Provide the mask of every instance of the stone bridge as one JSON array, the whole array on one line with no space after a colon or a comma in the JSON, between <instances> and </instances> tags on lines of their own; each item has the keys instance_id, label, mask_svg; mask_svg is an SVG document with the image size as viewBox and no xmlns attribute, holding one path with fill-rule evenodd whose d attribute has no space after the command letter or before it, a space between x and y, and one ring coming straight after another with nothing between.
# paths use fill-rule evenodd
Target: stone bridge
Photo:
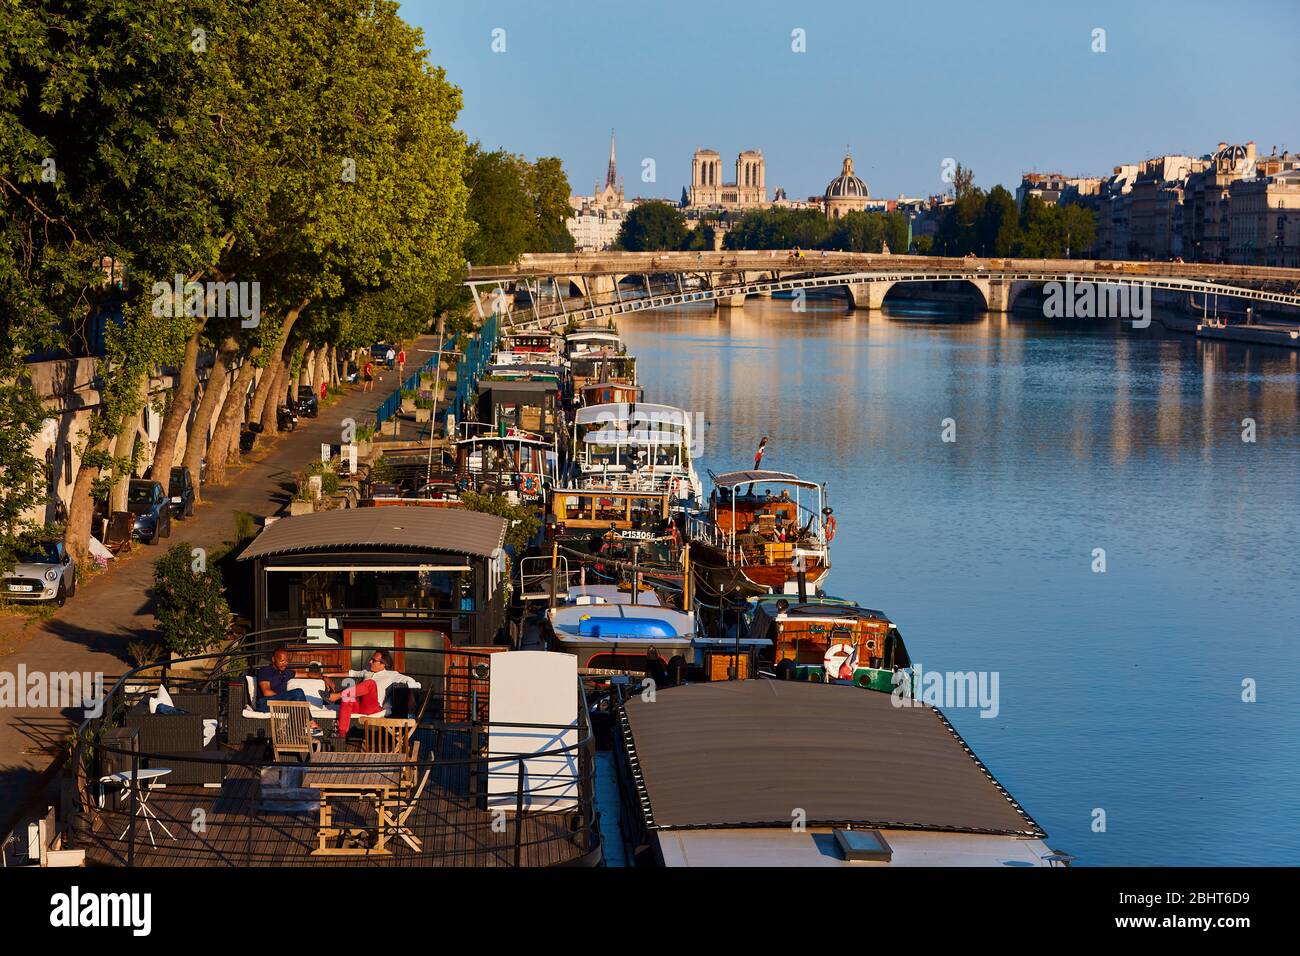
<instances>
[{"instance_id":1,"label":"stone bridge","mask_svg":"<svg viewBox=\"0 0 1300 956\"><path fill-rule=\"evenodd\" d=\"M1216 296L1228 296L1300 309L1300 269L1198 263L931 257L812 251L801 253L767 250L706 252L525 254L512 266L471 268L468 281L482 316L487 292L526 290L532 294L531 312L536 320L580 321L693 302L709 301L721 308L742 306L746 296L832 287L844 289L856 308L880 309L889 290L901 282L963 282L977 290L987 311L1008 312L1023 289L1052 282L1147 288ZM562 292L577 296L578 302L566 301Z\"/></svg>"}]
</instances>

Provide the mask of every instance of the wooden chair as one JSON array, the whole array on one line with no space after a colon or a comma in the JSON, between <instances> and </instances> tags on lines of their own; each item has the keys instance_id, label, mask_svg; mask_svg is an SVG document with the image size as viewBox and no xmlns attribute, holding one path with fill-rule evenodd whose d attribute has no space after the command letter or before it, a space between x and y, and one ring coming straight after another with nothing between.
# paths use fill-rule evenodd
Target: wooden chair
<instances>
[{"instance_id":1,"label":"wooden chair","mask_svg":"<svg viewBox=\"0 0 1300 956\"><path fill-rule=\"evenodd\" d=\"M320 741L312 736L310 706L307 702L289 701L269 701L268 708L270 713L271 739L275 759L278 763L288 754L307 756L320 749Z\"/></svg>"},{"instance_id":2,"label":"wooden chair","mask_svg":"<svg viewBox=\"0 0 1300 956\"><path fill-rule=\"evenodd\" d=\"M391 808L397 815L391 818L393 828L392 837L399 837L416 852L422 852L422 844L406 823L414 811L430 777L432 767L426 767L421 775L415 789L406 791L407 795L396 800ZM418 768L412 768L413 775ZM385 813L390 808L385 807Z\"/></svg>"},{"instance_id":3,"label":"wooden chair","mask_svg":"<svg viewBox=\"0 0 1300 956\"><path fill-rule=\"evenodd\" d=\"M416 720L409 718L388 718L376 716L361 716L363 735L363 752L385 754L398 754L405 755L410 749L412 737L416 726Z\"/></svg>"}]
</instances>

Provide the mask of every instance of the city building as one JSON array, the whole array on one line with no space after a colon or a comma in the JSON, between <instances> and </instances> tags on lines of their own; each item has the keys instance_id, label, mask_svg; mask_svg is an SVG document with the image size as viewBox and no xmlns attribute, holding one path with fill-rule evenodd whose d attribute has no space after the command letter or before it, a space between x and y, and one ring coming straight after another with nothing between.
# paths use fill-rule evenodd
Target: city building
<instances>
[{"instance_id":1,"label":"city building","mask_svg":"<svg viewBox=\"0 0 1300 956\"><path fill-rule=\"evenodd\" d=\"M610 152L604 186L596 183L591 196L570 196L570 204L573 212L565 224L573 238L577 251L601 251L609 249L616 240L626 215L635 205L626 200L622 181L617 174L614 134L611 130Z\"/></svg>"},{"instance_id":2,"label":"city building","mask_svg":"<svg viewBox=\"0 0 1300 956\"><path fill-rule=\"evenodd\" d=\"M842 165L841 173L827 185L823 199L824 211L827 219L839 218L851 212L866 210L871 202L867 184L854 173L854 167L851 155L846 152Z\"/></svg>"},{"instance_id":3,"label":"city building","mask_svg":"<svg viewBox=\"0 0 1300 956\"><path fill-rule=\"evenodd\" d=\"M1252 140L1244 145L1231 145L1221 141L1215 153L1203 158L1203 167L1189 176L1186 186L1184 215L1185 229L1184 245L1188 258L1199 261L1221 262L1227 260L1230 242L1228 209L1231 185L1238 180L1256 175L1256 146Z\"/></svg>"},{"instance_id":4,"label":"city building","mask_svg":"<svg viewBox=\"0 0 1300 956\"><path fill-rule=\"evenodd\" d=\"M765 161L761 150L745 150L738 155L735 166L735 180L731 182L724 181L720 154L716 150L700 149L693 154L691 183L687 207L735 210L763 207L768 205L765 176Z\"/></svg>"},{"instance_id":5,"label":"city building","mask_svg":"<svg viewBox=\"0 0 1300 956\"><path fill-rule=\"evenodd\" d=\"M1105 177L1070 177L1060 173L1047 173L1027 172L1022 175L1022 182L1016 191L1016 199L1018 206L1023 206L1028 197L1033 196L1050 205L1079 200L1084 197L1098 196Z\"/></svg>"},{"instance_id":6,"label":"city building","mask_svg":"<svg viewBox=\"0 0 1300 956\"><path fill-rule=\"evenodd\" d=\"M1300 267L1300 168L1293 166L1284 170L1274 165L1278 171L1271 175L1261 175L1232 182L1229 187L1229 261L1239 264L1290 267Z\"/></svg>"}]
</instances>

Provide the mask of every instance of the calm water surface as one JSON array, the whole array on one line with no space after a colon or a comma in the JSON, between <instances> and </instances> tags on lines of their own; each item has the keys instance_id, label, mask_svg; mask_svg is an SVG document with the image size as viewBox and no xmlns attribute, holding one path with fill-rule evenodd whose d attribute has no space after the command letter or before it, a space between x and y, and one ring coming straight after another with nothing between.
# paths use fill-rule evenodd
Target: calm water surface
<instances>
[{"instance_id":1,"label":"calm water surface","mask_svg":"<svg viewBox=\"0 0 1300 956\"><path fill-rule=\"evenodd\" d=\"M706 419L704 465L717 471L749 465L760 436L771 436L764 465L828 483L839 526L827 591L882 609L897 623L916 662L935 671L997 671L1001 711L990 720L973 708L947 711L972 748L1050 834L1049 842L1095 865L1296 864L1300 852L1300 352L1196 340L1158 327L1140 333L1103 322L1054 323L1031 315L990 316L949 306L907 303L875 313L852 313L836 300L809 300L807 313L793 313L790 301L753 299L731 314L693 307L635 315L620 323L650 400L682 406ZM1257 442L1242 442L1242 418L1257 422ZM945 418L956 421L956 443L940 440ZM1246 678L1257 682L1257 703L1241 701ZM1105 549L1106 573L1092 572L1095 548ZM1092 829L1097 809L1105 812L1105 833Z\"/></svg>"}]
</instances>

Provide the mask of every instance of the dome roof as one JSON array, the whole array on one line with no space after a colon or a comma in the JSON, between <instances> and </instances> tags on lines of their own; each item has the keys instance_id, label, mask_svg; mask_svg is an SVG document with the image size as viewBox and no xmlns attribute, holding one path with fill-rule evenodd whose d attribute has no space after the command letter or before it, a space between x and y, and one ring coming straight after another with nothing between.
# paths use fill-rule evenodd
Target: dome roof
<instances>
[{"instance_id":1,"label":"dome roof","mask_svg":"<svg viewBox=\"0 0 1300 956\"><path fill-rule=\"evenodd\" d=\"M852 156L846 155L844 159L841 174L829 183L825 192L825 199L846 198L869 198L869 192L866 183L854 174Z\"/></svg>"}]
</instances>

